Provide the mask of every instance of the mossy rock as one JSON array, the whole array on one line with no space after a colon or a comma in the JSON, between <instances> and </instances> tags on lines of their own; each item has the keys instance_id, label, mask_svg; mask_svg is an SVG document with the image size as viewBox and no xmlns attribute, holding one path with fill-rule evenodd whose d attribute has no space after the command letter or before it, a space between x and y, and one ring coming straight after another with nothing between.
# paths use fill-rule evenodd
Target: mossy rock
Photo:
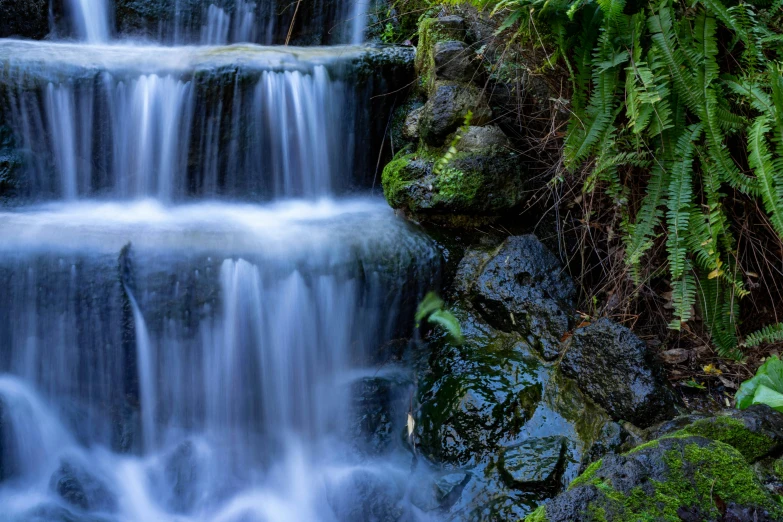
<instances>
[{"instance_id":1,"label":"mossy rock","mask_svg":"<svg viewBox=\"0 0 783 522\"><path fill-rule=\"evenodd\" d=\"M464 20L460 17L451 15L438 18L426 18L420 21L418 33L419 38L416 61L416 71L421 79L421 84L425 86L430 83L429 76L434 70L434 59L433 55L435 46L438 42L453 41L463 41L467 35Z\"/></svg>"},{"instance_id":2,"label":"mossy rock","mask_svg":"<svg viewBox=\"0 0 783 522\"><path fill-rule=\"evenodd\" d=\"M741 520L778 521L783 517L783 507L763 486L741 453L727 444L702 437L679 434L651 442L622 455L610 455L594 463L561 494L526 517L525 522L595 522L618 521L629 522Z\"/></svg>"},{"instance_id":3,"label":"mossy rock","mask_svg":"<svg viewBox=\"0 0 783 522\"><path fill-rule=\"evenodd\" d=\"M674 433L702 436L731 445L743 455L749 463L754 463L769 455L779 453L783 448L783 415L766 405L758 404L743 410L731 410L722 415L703 418L681 417L648 430L646 438L651 439Z\"/></svg>"},{"instance_id":4,"label":"mossy rock","mask_svg":"<svg viewBox=\"0 0 783 522\"><path fill-rule=\"evenodd\" d=\"M419 124L419 133L423 141L432 146L441 146L447 137L465 123L466 115L470 112L472 116L469 123L479 126L488 123L492 117L492 112L483 91L474 85L449 81L436 81L433 90L424 107Z\"/></svg>"},{"instance_id":5,"label":"mossy rock","mask_svg":"<svg viewBox=\"0 0 783 522\"><path fill-rule=\"evenodd\" d=\"M523 204L527 186L520 160L515 154L502 151L461 152L454 155L445 168L436 173L434 167L441 155L422 149L413 153L402 151L384 168L382 179L385 197L391 206L404 211L418 220L458 226L491 221Z\"/></svg>"}]
</instances>

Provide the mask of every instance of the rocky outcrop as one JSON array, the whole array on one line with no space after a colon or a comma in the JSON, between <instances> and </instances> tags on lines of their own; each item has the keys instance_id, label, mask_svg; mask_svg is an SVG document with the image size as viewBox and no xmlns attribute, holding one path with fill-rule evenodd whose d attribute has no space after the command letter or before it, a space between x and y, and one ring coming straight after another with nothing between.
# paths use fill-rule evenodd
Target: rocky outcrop
<instances>
[{"instance_id":1,"label":"rocky outcrop","mask_svg":"<svg viewBox=\"0 0 783 522\"><path fill-rule=\"evenodd\" d=\"M427 152L416 152L399 155L384 168L382 177L384 193L391 206L405 211L417 219L448 224L459 224L491 221L519 205L525 194L526 186L518 159L514 154L504 153L463 152L455 154L445 168L438 172L434 169L438 156Z\"/></svg>"},{"instance_id":2,"label":"rocky outcrop","mask_svg":"<svg viewBox=\"0 0 783 522\"><path fill-rule=\"evenodd\" d=\"M554 365L544 363L522 336L515 332L501 332L486 323L480 313L463 300L461 306L451 308L460 323L464 342L455 344L435 333L430 338L431 351L426 371L420 374L413 442L416 452L442 471L416 486L417 495L412 501L424 511L438 510L448 512L454 520L517 520L531 509L531 505L550 497L576 476L588 450L599 443L612 420L580 392L573 382L563 377Z\"/></svg>"},{"instance_id":3,"label":"rocky outcrop","mask_svg":"<svg viewBox=\"0 0 783 522\"><path fill-rule=\"evenodd\" d=\"M17 37L35 39L42 39L49 33L49 0L0 0L0 38Z\"/></svg>"},{"instance_id":4,"label":"rocky outcrop","mask_svg":"<svg viewBox=\"0 0 783 522\"><path fill-rule=\"evenodd\" d=\"M442 81L437 81L428 100L425 105L420 117L419 126L419 135L428 145L437 146L441 145L448 136L459 128L464 122L468 113L472 114L470 122L475 125L484 125L491 120L492 112L482 91L476 86L454 82Z\"/></svg>"},{"instance_id":5,"label":"rocky outcrop","mask_svg":"<svg viewBox=\"0 0 783 522\"><path fill-rule=\"evenodd\" d=\"M781 520L783 507L773 496L783 476L777 477L776 459L763 459L771 452L779 451L783 442L783 415L766 406L755 406L741 412L731 411L726 414L692 420L685 417L649 429L648 434L666 432L676 426L681 427L620 455L609 455L595 462L562 493L527 516L526 522L596 522L640 520L763 522Z\"/></svg>"},{"instance_id":6,"label":"rocky outcrop","mask_svg":"<svg viewBox=\"0 0 783 522\"><path fill-rule=\"evenodd\" d=\"M692 421L683 428L641 445L622 455L611 455L595 462L560 495L527 516L526 522L642 520L721 521L774 521L783 518L783 506L774 499L775 485L781 483L775 472L776 459L757 460L772 451L778 451L783 440L781 429L783 415L765 406ZM668 423L650 430L664 429L674 424Z\"/></svg>"},{"instance_id":7,"label":"rocky outcrop","mask_svg":"<svg viewBox=\"0 0 783 522\"><path fill-rule=\"evenodd\" d=\"M397 112L391 130L393 148L399 152L383 171L382 180L385 196L392 207L402 210L416 220L434 222L454 227L464 227L491 222L521 207L534 188L522 162L501 128L492 124L493 116L478 65L480 60L473 46L467 44L464 20L456 15L421 20L415 66L419 76L418 89Z\"/></svg>"},{"instance_id":8,"label":"rocky outcrop","mask_svg":"<svg viewBox=\"0 0 783 522\"><path fill-rule=\"evenodd\" d=\"M394 423L395 419L405 419L406 407L404 398L400 392L406 384L399 380L384 376L364 377L351 385L351 397L352 405L348 424L350 438L356 450L362 454L373 455L382 454L391 448L396 434L395 429L401 427Z\"/></svg>"},{"instance_id":9,"label":"rocky outcrop","mask_svg":"<svg viewBox=\"0 0 783 522\"><path fill-rule=\"evenodd\" d=\"M627 328L606 319L600 319L585 327L577 329L567 342L561 362L561 368L564 374L576 380L580 387L597 403L606 409L615 420L625 420L644 428L676 414L675 405L676 399L664 382L644 343Z\"/></svg>"},{"instance_id":10,"label":"rocky outcrop","mask_svg":"<svg viewBox=\"0 0 783 522\"><path fill-rule=\"evenodd\" d=\"M559 340L569 329L576 296L576 287L558 259L533 235L509 237L484 266L475 283L476 299L478 307L489 322L502 329L519 332L528 337L528 341L539 347L545 358L556 357Z\"/></svg>"},{"instance_id":11,"label":"rocky outcrop","mask_svg":"<svg viewBox=\"0 0 783 522\"><path fill-rule=\"evenodd\" d=\"M111 512L116 510L116 497L102 481L84 468L80 463L68 460L63 460L60 466L53 474L50 481L50 488L70 506L86 511L92 511Z\"/></svg>"}]
</instances>

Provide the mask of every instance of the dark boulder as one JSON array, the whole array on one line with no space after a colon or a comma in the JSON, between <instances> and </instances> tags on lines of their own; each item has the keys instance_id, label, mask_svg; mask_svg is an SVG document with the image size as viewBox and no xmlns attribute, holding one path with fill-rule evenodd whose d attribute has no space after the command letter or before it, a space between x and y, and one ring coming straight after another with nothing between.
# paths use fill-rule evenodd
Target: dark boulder
<instances>
[{"instance_id":1,"label":"dark boulder","mask_svg":"<svg viewBox=\"0 0 783 522\"><path fill-rule=\"evenodd\" d=\"M67 504L85 511L93 511L112 512L116 510L116 499L114 495L104 482L79 463L71 460L63 460L59 468L55 471L50 480L50 488L58 494Z\"/></svg>"},{"instance_id":2,"label":"dark boulder","mask_svg":"<svg viewBox=\"0 0 783 522\"><path fill-rule=\"evenodd\" d=\"M434 69L433 80L449 80L459 82L470 82L474 80L477 73L476 54L462 41L449 40L435 43L432 53Z\"/></svg>"},{"instance_id":3,"label":"dark boulder","mask_svg":"<svg viewBox=\"0 0 783 522\"><path fill-rule=\"evenodd\" d=\"M0 0L0 38L17 37L36 39L43 39L49 32L49 8L50 0Z\"/></svg>"},{"instance_id":4,"label":"dark boulder","mask_svg":"<svg viewBox=\"0 0 783 522\"><path fill-rule=\"evenodd\" d=\"M403 496L403 490L393 477L383 474L360 469L338 480L327 482L327 498L336 519L340 522L396 522L405 514L400 502Z\"/></svg>"},{"instance_id":5,"label":"dark boulder","mask_svg":"<svg viewBox=\"0 0 783 522\"><path fill-rule=\"evenodd\" d=\"M567 342L561 362L561 369L564 374L574 379L587 394L616 420L625 420L642 427L647 427L662 420L676 415L676 397L664 381L645 343L625 327L606 319L600 319L585 327L577 329Z\"/></svg>"},{"instance_id":6,"label":"dark boulder","mask_svg":"<svg viewBox=\"0 0 783 522\"><path fill-rule=\"evenodd\" d=\"M493 332L468 312L457 311L466 342L459 346L444 344L434 351L430 359L431 374L426 375L419 389L420 406L416 427L417 439L421 452L432 461L457 466L474 465L492 457L503 446L512 443L526 422L532 417L542 398L543 386L541 364L523 343L508 335Z\"/></svg>"},{"instance_id":7,"label":"dark boulder","mask_svg":"<svg viewBox=\"0 0 783 522\"><path fill-rule=\"evenodd\" d=\"M490 150L503 150L509 148L511 144L508 138L499 126L493 125L489 125L481 127L471 125L463 135L457 145L457 150L462 151L476 152Z\"/></svg>"},{"instance_id":8,"label":"dark boulder","mask_svg":"<svg viewBox=\"0 0 783 522\"><path fill-rule=\"evenodd\" d=\"M11 131L6 125L0 125L0 197L8 195L18 186L19 182L20 172L22 165L22 157L15 145L15 141Z\"/></svg>"},{"instance_id":9,"label":"dark boulder","mask_svg":"<svg viewBox=\"0 0 783 522\"><path fill-rule=\"evenodd\" d=\"M548 487L555 486L564 467L564 460L566 456L566 438L559 436L552 436L543 438L531 438L518 445L506 448L501 456L500 464L504 478L511 487Z\"/></svg>"},{"instance_id":10,"label":"dark boulder","mask_svg":"<svg viewBox=\"0 0 783 522\"><path fill-rule=\"evenodd\" d=\"M350 437L359 452L375 455L382 453L391 447L393 439L395 425L394 421L395 417L404 420L404 407L401 403L400 384L391 379L383 377L368 377L360 380L352 385L351 390L352 407L349 423Z\"/></svg>"},{"instance_id":11,"label":"dark boulder","mask_svg":"<svg viewBox=\"0 0 783 522\"><path fill-rule=\"evenodd\" d=\"M569 330L576 293L576 287L558 259L533 235L509 237L484 266L474 286L476 304L488 322L498 328L509 331L516 331L528 336L528 341L539 349L545 358L550 359L556 357L560 339Z\"/></svg>"},{"instance_id":12,"label":"dark boulder","mask_svg":"<svg viewBox=\"0 0 783 522\"><path fill-rule=\"evenodd\" d=\"M782 519L783 508L762 485L742 455L730 445L696 436L682 436L662 439L641 446L624 455L610 455L595 463L570 485L569 489L527 516L526 522L593 522L619 520L745 521L770 522Z\"/></svg>"},{"instance_id":13,"label":"dark boulder","mask_svg":"<svg viewBox=\"0 0 783 522\"><path fill-rule=\"evenodd\" d=\"M446 137L463 125L468 111L472 112L470 123L479 126L488 123L493 116L486 97L481 89L473 85L444 81L439 81L434 84L433 91L424 106L419 122L419 133L422 139L427 143L434 146L441 146Z\"/></svg>"},{"instance_id":14,"label":"dark boulder","mask_svg":"<svg viewBox=\"0 0 783 522\"><path fill-rule=\"evenodd\" d=\"M426 79L434 66L433 54L435 45L440 42L447 41L461 41L465 39L466 35L466 31L464 19L453 15L436 18L424 18L419 24L418 35L419 39L415 64L417 73L424 79L424 84L428 83Z\"/></svg>"}]
</instances>

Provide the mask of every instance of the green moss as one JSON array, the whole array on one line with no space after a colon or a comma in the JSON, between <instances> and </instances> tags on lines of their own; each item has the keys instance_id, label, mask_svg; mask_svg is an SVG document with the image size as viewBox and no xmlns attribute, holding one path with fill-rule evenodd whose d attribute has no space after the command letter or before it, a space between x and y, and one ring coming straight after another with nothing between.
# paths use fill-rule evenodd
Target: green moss
<instances>
[{"instance_id":1,"label":"green moss","mask_svg":"<svg viewBox=\"0 0 783 522\"><path fill-rule=\"evenodd\" d=\"M546 505L541 505L535 510L529 514L525 517L524 522L547 522L548 520L546 513Z\"/></svg>"},{"instance_id":2,"label":"green moss","mask_svg":"<svg viewBox=\"0 0 783 522\"><path fill-rule=\"evenodd\" d=\"M395 158L385 166L382 175L382 182L385 198L392 207L398 208L404 204L404 199L405 189L409 186L412 181L408 176L406 169L416 154L408 154L396 155Z\"/></svg>"},{"instance_id":3,"label":"green moss","mask_svg":"<svg viewBox=\"0 0 783 522\"><path fill-rule=\"evenodd\" d=\"M602 493L602 499L588 505L590 520L600 521L609 519L624 522L681 521L678 511L684 508L705 519L717 519L720 515L715 498L742 506L755 507L768 510L772 516L783 516L783 508L773 502L742 454L730 445L716 440L702 446L695 438L694 442L674 447L663 454L663 461L666 466L665 480L654 480L645 485L634 488L627 495L614 489L608 479L601 477L602 460L594 463L568 487L569 491L577 487L594 487ZM635 448L634 452L656 447L650 443L644 447Z\"/></svg>"},{"instance_id":4,"label":"green moss","mask_svg":"<svg viewBox=\"0 0 783 522\"><path fill-rule=\"evenodd\" d=\"M737 449L751 464L767 454L775 447L775 442L769 437L762 434L751 432L741 420L726 416L696 421L682 430L682 433L701 436L728 444Z\"/></svg>"},{"instance_id":5,"label":"green moss","mask_svg":"<svg viewBox=\"0 0 783 522\"><path fill-rule=\"evenodd\" d=\"M779 458L773 463L772 468L772 470L777 479L783 480L783 458Z\"/></svg>"},{"instance_id":6,"label":"green moss","mask_svg":"<svg viewBox=\"0 0 783 522\"><path fill-rule=\"evenodd\" d=\"M436 200L447 200L451 205L455 205L461 207L468 207L472 206L484 182L484 176L480 173L473 171L465 171L453 168L446 168L438 175L437 182L438 194Z\"/></svg>"},{"instance_id":7,"label":"green moss","mask_svg":"<svg viewBox=\"0 0 783 522\"><path fill-rule=\"evenodd\" d=\"M597 471L602 465L602 459L599 459L598 461L591 463L588 467L580 476L573 480L569 486L568 485L568 490L572 489L579 486L592 483L597 480L595 475Z\"/></svg>"},{"instance_id":8,"label":"green moss","mask_svg":"<svg viewBox=\"0 0 783 522\"><path fill-rule=\"evenodd\" d=\"M435 44L442 41L457 40L462 41L465 36L464 29L460 29L446 25L439 18L425 18L420 21L419 26L419 39L415 64L416 70L422 79L426 78L421 85L429 89L431 77L430 71L434 68L433 52Z\"/></svg>"}]
</instances>

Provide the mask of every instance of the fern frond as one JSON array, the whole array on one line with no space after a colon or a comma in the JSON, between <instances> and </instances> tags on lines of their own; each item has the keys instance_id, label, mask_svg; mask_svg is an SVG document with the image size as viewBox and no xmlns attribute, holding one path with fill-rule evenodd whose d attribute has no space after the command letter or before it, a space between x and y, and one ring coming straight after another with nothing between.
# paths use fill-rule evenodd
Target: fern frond
<instances>
[{"instance_id":1,"label":"fern frond","mask_svg":"<svg viewBox=\"0 0 783 522\"><path fill-rule=\"evenodd\" d=\"M761 116L756 119L749 133L749 163L755 171L759 183L761 196L765 209L774 228L781 237L783 237L783 170L776 169L767 143L766 134L770 131L769 118L765 116Z\"/></svg>"},{"instance_id":2,"label":"fern frond","mask_svg":"<svg viewBox=\"0 0 783 522\"><path fill-rule=\"evenodd\" d=\"M767 326L748 335L742 345L745 347L755 347L763 343L776 343L783 342L783 323L778 323Z\"/></svg>"}]
</instances>

